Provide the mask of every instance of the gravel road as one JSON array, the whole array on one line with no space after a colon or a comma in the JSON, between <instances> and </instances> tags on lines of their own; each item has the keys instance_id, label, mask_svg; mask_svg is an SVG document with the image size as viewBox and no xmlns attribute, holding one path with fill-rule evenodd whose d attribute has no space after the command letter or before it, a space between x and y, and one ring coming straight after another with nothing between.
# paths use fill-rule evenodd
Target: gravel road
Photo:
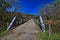
<instances>
[{"instance_id":1,"label":"gravel road","mask_svg":"<svg viewBox=\"0 0 60 40\"><path fill-rule=\"evenodd\" d=\"M35 40L34 35L35 33L40 32L40 29L38 25L32 20L34 19L32 19L27 22L19 26L11 31L8 35L4 36L4 38L0 40Z\"/></svg>"}]
</instances>

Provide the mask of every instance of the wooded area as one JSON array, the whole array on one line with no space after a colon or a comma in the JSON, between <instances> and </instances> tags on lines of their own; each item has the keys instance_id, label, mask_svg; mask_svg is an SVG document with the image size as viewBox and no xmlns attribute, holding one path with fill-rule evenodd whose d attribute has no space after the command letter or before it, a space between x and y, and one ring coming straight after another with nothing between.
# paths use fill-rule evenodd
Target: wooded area
<instances>
[{"instance_id":1,"label":"wooded area","mask_svg":"<svg viewBox=\"0 0 60 40\"><path fill-rule=\"evenodd\" d=\"M38 14L38 15L33 15L20 13L16 12L17 9L19 9L19 6L16 6L14 12L8 12L7 9L13 7L11 6L13 2L14 4L14 0L4 1L5 0L0 0L0 33L1 33L6 30L7 26L7 24L9 24L13 17L16 16L17 16L16 22L15 22L13 26L17 26L22 24L33 18L34 19L38 19L39 21L39 14L40 14L42 15L44 22L46 26L46 30L48 33L48 21L51 20L53 21L52 28L52 32L59 32L60 30L60 0L56 0L54 3L50 4L46 4L46 8L44 10L43 8L39 10L41 12L36 14ZM18 2L19 0L16 1Z\"/></svg>"}]
</instances>

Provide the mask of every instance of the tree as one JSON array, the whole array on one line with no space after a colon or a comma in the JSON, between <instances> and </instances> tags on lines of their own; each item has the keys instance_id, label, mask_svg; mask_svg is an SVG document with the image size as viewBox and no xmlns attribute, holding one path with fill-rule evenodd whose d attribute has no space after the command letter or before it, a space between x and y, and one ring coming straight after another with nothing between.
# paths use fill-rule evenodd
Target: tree
<instances>
[{"instance_id":1,"label":"tree","mask_svg":"<svg viewBox=\"0 0 60 40\"><path fill-rule=\"evenodd\" d=\"M9 3L5 2L7 1L1 0L0 1L0 13L2 13L6 12L6 8L8 8L9 7Z\"/></svg>"},{"instance_id":2,"label":"tree","mask_svg":"<svg viewBox=\"0 0 60 40\"><path fill-rule=\"evenodd\" d=\"M11 5L4 0L0 0L0 20L4 19L4 17L3 17L7 11L5 10Z\"/></svg>"},{"instance_id":3,"label":"tree","mask_svg":"<svg viewBox=\"0 0 60 40\"><path fill-rule=\"evenodd\" d=\"M53 4L54 7L55 5L55 11L57 19L60 19L60 0L56 0Z\"/></svg>"},{"instance_id":4,"label":"tree","mask_svg":"<svg viewBox=\"0 0 60 40\"><path fill-rule=\"evenodd\" d=\"M57 0L51 4L46 4L46 8L42 10L41 8L40 12L43 13L44 19L45 17L46 16L48 20L60 20L60 16L59 18L60 12L60 0ZM45 15L45 16L44 17L44 15Z\"/></svg>"}]
</instances>

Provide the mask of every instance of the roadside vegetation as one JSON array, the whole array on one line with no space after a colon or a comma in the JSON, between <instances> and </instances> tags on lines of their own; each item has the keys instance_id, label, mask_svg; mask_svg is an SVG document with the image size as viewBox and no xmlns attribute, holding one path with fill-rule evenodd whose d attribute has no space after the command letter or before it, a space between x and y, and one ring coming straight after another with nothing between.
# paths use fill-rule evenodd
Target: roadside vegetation
<instances>
[{"instance_id":1,"label":"roadside vegetation","mask_svg":"<svg viewBox=\"0 0 60 40\"><path fill-rule=\"evenodd\" d=\"M37 33L36 36L36 40L60 40L60 33L54 33L50 35L50 38L49 35L47 33L39 32L41 33Z\"/></svg>"},{"instance_id":2,"label":"roadside vegetation","mask_svg":"<svg viewBox=\"0 0 60 40\"><path fill-rule=\"evenodd\" d=\"M47 4L45 9L41 9L40 12L44 14L42 14L46 28L46 32L45 33L41 32L36 34L36 38L38 38L35 40L60 40L60 0L56 0L55 2L51 4ZM51 30L51 35L49 37L49 26L48 21L53 21L53 24L51 24L51 29L50 32Z\"/></svg>"},{"instance_id":3,"label":"roadside vegetation","mask_svg":"<svg viewBox=\"0 0 60 40\"><path fill-rule=\"evenodd\" d=\"M57 0L54 3L51 4L46 4L46 8L44 9L39 10L42 13L41 15L42 15L46 27L46 33L41 32L36 34L36 38L37 40L60 40L60 0ZM15 25L17 27L19 25L23 24L23 23L27 22L29 20L32 18L38 19L39 17L38 17L39 15L37 17L32 15L28 15L28 14L17 13L15 12L18 8L17 6L14 12L8 12L6 11L6 8L9 8L11 4L10 4L10 2L9 3L6 3L4 0L0 0L1 5L0 6L1 9L0 9L0 34L3 34L5 30L6 31L7 28L7 24L9 24L14 16L17 16L17 20L15 22L14 25L12 25L14 29L15 28ZM48 29L48 22L50 20L53 21L53 24L51 25L51 34L49 38L49 34L48 34L49 29ZM4 3L4 6L3 6ZM39 13L40 14L40 13Z\"/></svg>"},{"instance_id":4,"label":"roadside vegetation","mask_svg":"<svg viewBox=\"0 0 60 40\"><path fill-rule=\"evenodd\" d=\"M19 25L20 25L26 22L30 19L34 17L31 17L34 15L30 15L21 13L15 12L18 10L19 6L16 6L15 10L12 12L8 12L7 9L8 7L8 9L12 7L13 6L11 6L13 2L14 4L14 0L10 0L6 2L5 0L0 0L0 34L1 34L5 33L3 32L6 31L7 27L11 21L14 16L17 16L17 18L12 26L13 28L12 29ZM19 0L16 0L17 3L19 3Z\"/></svg>"}]
</instances>

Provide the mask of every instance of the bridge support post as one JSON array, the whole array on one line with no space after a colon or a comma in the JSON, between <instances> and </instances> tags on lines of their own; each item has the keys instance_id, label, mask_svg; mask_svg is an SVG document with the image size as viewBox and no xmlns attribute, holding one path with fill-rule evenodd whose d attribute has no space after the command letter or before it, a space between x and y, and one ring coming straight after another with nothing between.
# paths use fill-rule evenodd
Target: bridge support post
<instances>
[{"instance_id":1,"label":"bridge support post","mask_svg":"<svg viewBox=\"0 0 60 40\"><path fill-rule=\"evenodd\" d=\"M10 29L14 22L16 18L16 16L14 16L11 22L7 27L7 31Z\"/></svg>"},{"instance_id":2,"label":"bridge support post","mask_svg":"<svg viewBox=\"0 0 60 40\"><path fill-rule=\"evenodd\" d=\"M42 16L39 16L40 21L43 33L44 31L45 33L45 26L43 22Z\"/></svg>"}]
</instances>

